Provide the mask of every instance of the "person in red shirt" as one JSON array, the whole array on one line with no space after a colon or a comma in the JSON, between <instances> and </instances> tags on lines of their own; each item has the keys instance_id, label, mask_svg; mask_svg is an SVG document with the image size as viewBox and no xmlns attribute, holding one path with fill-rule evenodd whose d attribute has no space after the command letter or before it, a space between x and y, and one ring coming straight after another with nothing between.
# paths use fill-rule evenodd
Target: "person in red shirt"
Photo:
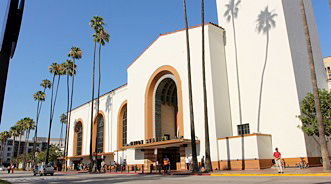
<instances>
[{"instance_id":1,"label":"person in red shirt","mask_svg":"<svg viewBox=\"0 0 331 184\"><path fill-rule=\"evenodd\" d=\"M278 171L278 173L284 173L283 171L282 164L280 158L281 160L281 153L279 152L277 147L276 146L275 151L273 155L275 161Z\"/></svg>"}]
</instances>

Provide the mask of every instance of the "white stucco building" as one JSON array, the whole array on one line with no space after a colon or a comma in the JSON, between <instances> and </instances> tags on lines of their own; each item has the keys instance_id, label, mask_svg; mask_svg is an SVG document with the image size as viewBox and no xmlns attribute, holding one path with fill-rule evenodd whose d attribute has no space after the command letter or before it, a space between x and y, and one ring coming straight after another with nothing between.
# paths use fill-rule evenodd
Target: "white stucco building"
<instances>
[{"instance_id":1,"label":"white stucco building","mask_svg":"<svg viewBox=\"0 0 331 184\"><path fill-rule=\"evenodd\" d=\"M265 0L235 1L233 11L226 11L232 4L227 0L217 0L219 26L211 23L205 24L206 75L210 144L213 169L258 169L270 167L274 146L279 148L287 165L293 166L299 162L302 156L311 165L319 164L320 154L318 145L313 138L306 136L297 126L301 124L296 116L300 114L300 101L308 92L312 91L303 21L298 0ZM185 31L181 30L161 35L127 69L128 80L126 84L103 95L100 100L100 110L98 116L94 108L92 131L92 151L100 163L102 157L109 165L111 160L122 164L125 158L128 165L137 165L146 169L157 160L160 161L166 154L170 159L172 169L185 169L185 157L191 153L190 139L191 140L188 90L187 55ZM189 28L190 38L193 103L198 160L205 155L202 77L201 46L201 26ZM69 164L89 163L91 128L91 101L72 110L72 120L70 124L69 147ZM316 68L319 88L327 87L317 29L310 0L305 0L306 9ZM264 24L263 17L267 17L271 26ZM262 26L259 34L258 17Z\"/></svg>"}]
</instances>

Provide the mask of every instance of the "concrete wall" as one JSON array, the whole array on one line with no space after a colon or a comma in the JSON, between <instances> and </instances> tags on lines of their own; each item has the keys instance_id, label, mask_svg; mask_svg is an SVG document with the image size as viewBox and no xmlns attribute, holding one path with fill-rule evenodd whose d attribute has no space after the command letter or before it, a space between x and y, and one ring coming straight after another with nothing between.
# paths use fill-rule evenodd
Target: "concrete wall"
<instances>
[{"instance_id":1,"label":"concrete wall","mask_svg":"<svg viewBox=\"0 0 331 184\"><path fill-rule=\"evenodd\" d=\"M303 33L302 20L299 13L299 7L298 0L289 1L283 0L253 0L249 1L241 1L239 7L238 16L234 21L234 25L236 32L236 39L241 101L242 117L242 123L249 123L250 127L251 133L257 132L258 112L261 80L266 54L268 54L262 91L260 131L265 134L271 134L273 145L279 147L282 151L283 157L303 157L307 156L306 143L303 132L296 127L302 123L295 117L300 114L300 99L309 91L311 91L307 53L305 45L305 38ZM226 29L226 58L232 119L233 135L237 135L237 126L240 122L236 65L236 57L233 25L232 21L228 22L224 16L226 9L227 0L217 0L219 24ZM306 0L307 11L313 41L313 48L317 73L321 71L320 52L317 30L312 13L311 0ZM276 26L269 31L268 51L267 49L267 38L266 34L258 33L257 28L257 23L258 15L267 8L274 14L278 14L274 18ZM318 74L318 79L320 86L324 88L326 85L322 75Z\"/></svg>"}]
</instances>

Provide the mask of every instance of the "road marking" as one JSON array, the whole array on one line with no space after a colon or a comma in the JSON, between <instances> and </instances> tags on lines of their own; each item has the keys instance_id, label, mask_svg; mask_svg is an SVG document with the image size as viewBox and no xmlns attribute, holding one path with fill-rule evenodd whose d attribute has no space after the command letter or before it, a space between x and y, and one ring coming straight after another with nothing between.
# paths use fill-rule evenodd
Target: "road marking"
<instances>
[{"instance_id":1,"label":"road marking","mask_svg":"<svg viewBox=\"0 0 331 184\"><path fill-rule=\"evenodd\" d=\"M331 173L317 173L315 174L211 174L211 176L331 176Z\"/></svg>"}]
</instances>

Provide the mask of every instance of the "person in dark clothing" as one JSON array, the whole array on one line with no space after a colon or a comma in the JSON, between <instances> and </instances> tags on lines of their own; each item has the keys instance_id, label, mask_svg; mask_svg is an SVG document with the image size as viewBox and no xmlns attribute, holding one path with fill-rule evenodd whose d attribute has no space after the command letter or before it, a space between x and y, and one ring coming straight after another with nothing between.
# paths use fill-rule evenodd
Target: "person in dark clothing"
<instances>
[{"instance_id":1,"label":"person in dark clothing","mask_svg":"<svg viewBox=\"0 0 331 184\"><path fill-rule=\"evenodd\" d=\"M167 173L168 173L169 167L170 162L168 157L167 156L166 154L164 160L163 158L164 172Z\"/></svg>"},{"instance_id":2,"label":"person in dark clothing","mask_svg":"<svg viewBox=\"0 0 331 184\"><path fill-rule=\"evenodd\" d=\"M204 155L201 159L200 171L202 170L202 166L205 170L205 164Z\"/></svg>"}]
</instances>

